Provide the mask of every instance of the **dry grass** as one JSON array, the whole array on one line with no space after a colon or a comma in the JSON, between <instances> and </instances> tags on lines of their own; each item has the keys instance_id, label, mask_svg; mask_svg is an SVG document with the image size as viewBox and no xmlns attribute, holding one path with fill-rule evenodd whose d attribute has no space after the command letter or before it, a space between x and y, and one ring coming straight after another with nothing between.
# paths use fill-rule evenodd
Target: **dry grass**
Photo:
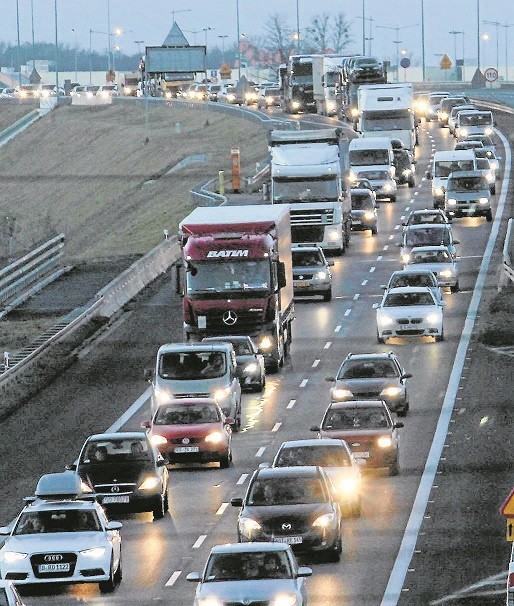
<instances>
[{"instance_id":1,"label":"dry grass","mask_svg":"<svg viewBox=\"0 0 514 606\"><path fill-rule=\"evenodd\" d=\"M484 327L479 335L479 340L486 345L495 346L514 346L514 286L509 285L500 293L495 296L490 303L488 309L484 314Z\"/></svg>"},{"instance_id":2,"label":"dry grass","mask_svg":"<svg viewBox=\"0 0 514 606\"><path fill-rule=\"evenodd\" d=\"M13 102L9 100L5 101L3 99L0 103L0 131L5 129L39 105L32 101L21 103Z\"/></svg>"}]
</instances>

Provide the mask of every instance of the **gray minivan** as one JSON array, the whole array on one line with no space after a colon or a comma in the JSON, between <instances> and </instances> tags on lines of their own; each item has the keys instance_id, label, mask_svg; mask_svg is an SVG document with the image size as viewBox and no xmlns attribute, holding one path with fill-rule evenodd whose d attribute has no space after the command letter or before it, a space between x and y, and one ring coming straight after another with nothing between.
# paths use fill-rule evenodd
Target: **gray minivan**
<instances>
[{"instance_id":1,"label":"gray minivan","mask_svg":"<svg viewBox=\"0 0 514 606\"><path fill-rule=\"evenodd\" d=\"M155 369L145 369L145 379L151 382L151 410L152 416L160 404L167 403L172 399L191 398L213 398L217 401L225 416L235 419L234 428L238 429L241 424L241 387L237 377L235 352L232 344L224 342L210 343L178 343L164 344L158 350Z\"/></svg>"},{"instance_id":2,"label":"gray minivan","mask_svg":"<svg viewBox=\"0 0 514 606\"><path fill-rule=\"evenodd\" d=\"M472 171L460 171L452 172L448 178L445 196L445 213L451 217L464 216L485 216L488 222L492 221L492 214L489 185L485 177L480 170L474 170Z\"/></svg>"}]
</instances>

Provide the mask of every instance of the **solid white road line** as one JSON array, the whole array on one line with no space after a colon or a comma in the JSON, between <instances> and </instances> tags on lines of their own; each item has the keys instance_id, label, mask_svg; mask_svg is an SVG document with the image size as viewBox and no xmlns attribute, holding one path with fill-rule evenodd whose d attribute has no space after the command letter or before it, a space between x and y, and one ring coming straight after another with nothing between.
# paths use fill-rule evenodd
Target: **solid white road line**
<instances>
[{"instance_id":1,"label":"solid white road line","mask_svg":"<svg viewBox=\"0 0 514 606\"><path fill-rule=\"evenodd\" d=\"M419 531L421 527L440 458L444 448L449 425L454 410L461 376L469 344L473 331L477 312L499 230L506 202L511 166L511 151L508 140L500 131L496 131L503 143L505 151L505 167L500 196L490 235L489 236L460 339L441 411L428 457L394 566L380 606L396 606L399 599L416 544Z\"/></svg>"},{"instance_id":2,"label":"solid white road line","mask_svg":"<svg viewBox=\"0 0 514 606\"><path fill-rule=\"evenodd\" d=\"M225 511L227 508L229 504L228 502L223 502L220 506L216 512L216 516L217 515L221 516Z\"/></svg>"},{"instance_id":3,"label":"solid white road line","mask_svg":"<svg viewBox=\"0 0 514 606\"><path fill-rule=\"evenodd\" d=\"M105 433L117 432L148 400L150 396L151 392L151 388L149 386L145 391L127 410L113 425L107 429Z\"/></svg>"},{"instance_id":4,"label":"solid white road line","mask_svg":"<svg viewBox=\"0 0 514 606\"><path fill-rule=\"evenodd\" d=\"M205 540L207 536L208 535L200 535L193 545L192 547L193 549L197 549L202 545Z\"/></svg>"},{"instance_id":5,"label":"solid white road line","mask_svg":"<svg viewBox=\"0 0 514 606\"><path fill-rule=\"evenodd\" d=\"M239 478L236 483L236 485L241 485L245 482L249 475L248 473L243 473Z\"/></svg>"},{"instance_id":6,"label":"solid white road line","mask_svg":"<svg viewBox=\"0 0 514 606\"><path fill-rule=\"evenodd\" d=\"M176 572L175 570L169 579L165 584L166 587L170 587L173 586L176 581L179 577L181 575L182 571L178 570Z\"/></svg>"}]
</instances>

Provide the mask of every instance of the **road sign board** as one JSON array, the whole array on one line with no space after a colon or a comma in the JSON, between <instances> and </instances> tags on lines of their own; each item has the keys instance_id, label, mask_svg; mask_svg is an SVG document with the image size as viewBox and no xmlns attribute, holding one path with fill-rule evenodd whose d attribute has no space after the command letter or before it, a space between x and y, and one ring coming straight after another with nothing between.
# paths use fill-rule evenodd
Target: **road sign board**
<instances>
[{"instance_id":1,"label":"road sign board","mask_svg":"<svg viewBox=\"0 0 514 606\"><path fill-rule=\"evenodd\" d=\"M406 68L410 67L410 63L411 64L409 57L405 57L401 59L400 63L401 67L406 69Z\"/></svg>"},{"instance_id":2,"label":"road sign board","mask_svg":"<svg viewBox=\"0 0 514 606\"><path fill-rule=\"evenodd\" d=\"M513 488L503 503L500 509L500 514L507 518L514 518L514 488Z\"/></svg>"},{"instance_id":3,"label":"road sign board","mask_svg":"<svg viewBox=\"0 0 514 606\"><path fill-rule=\"evenodd\" d=\"M506 540L510 542L514 542L514 520L513 518L509 518L507 519L506 532Z\"/></svg>"},{"instance_id":4,"label":"road sign board","mask_svg":"<svg viewBox=\"0 0 514 606\"><path fill-rule=\"evenodd\" d=\"M484 71L484 76L488 82L495 82L498 78L498 72L495 68L492 67L488 68Z\"/></svg>"},{"instance_id":5,"label":"road sign board","mask_svg":"<svg viewBox=\"0 0 514 606\"><path fill-rule=\"evenodd\" d=\"M451 69L452 65L453 65L451 60L450 59L447 54L444 54L441 59L440 64L440 68L444 70Z\"/></svg>"}]
</instances>

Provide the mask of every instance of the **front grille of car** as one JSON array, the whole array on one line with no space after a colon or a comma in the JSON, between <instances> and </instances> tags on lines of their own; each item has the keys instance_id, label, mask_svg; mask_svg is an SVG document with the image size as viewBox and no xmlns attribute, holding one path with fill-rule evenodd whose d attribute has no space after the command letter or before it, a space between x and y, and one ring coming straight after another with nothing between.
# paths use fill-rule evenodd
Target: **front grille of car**
<instances>
[{"instance_id":1,"label":"front grille of car","mask_svg":"<svg viewBox=\"0 0 514 606\"><path fill-rule=\"evenodd\" d=\"M248 601L248 599L243 600L245 601L237 601L223 602L223 606L269 606L270 602L268 600L262 601L264 600L252 600Z\"/></svg>"},{"instance_id":2,"label":"front grille of car","mask_svg":"<svg viewBox=\"0 0 514 606\"><path fill-rule=\"evenodd\" d=\"M187 444L195 444L199 443L203 441L203 438L197 437L193 437L189 438L185 438L186 439L188 440ZM177 438L173 438L168 440L169 443L174 444L185 444L187 443L183 442L184 438Z\"/></svg>"},{"instance_id":3,"label":"front grille of car","mask_svg":"<svg viewBox=\"0 0 514 606\"><path fill-rule=\"evenodd\" d=\"M293 280L309 280L313 279L313 274L311 273L304 273L306 274L296 275L293 278Z\"/></svg>"},{"instance_id":4,"label":"front grille of car","mask_svg":"<svg viewBox=\"0 0 514 606\"><path fill-rule=\"evenodd\" d=\"M401 329L403 330L398 330L396 331L398 335L413 336L417 335L421 335L424 333L424 329Z\"/></svg>"},{"instance_id":5,"label":"front grille of car","mask_svg":"<svg viewBox=\"0 0 514 606\"><path fill-rule=\"evenodd\" d=\"M265 523L261 523L265 532L270 532L277 536L287 536L301 534L308 531L311 525L310 520L303 520L298 518L294 518L290 516L280 516L271 519ZM286 529L281 527L286 524ZM287 528L289 524L291 528Z\"/></svg>"},{"instance_id":6,"label":"front grille of car","mask_svg":"<svg viewBox=\"0 0 514 606\"><path fill-rule=\"evenodd\" d=\"M75 570L77 559L77 555L74 553L60 553L45 553L35 554L30 557L31 566L35 577L41 579L58 578L69 577L73 576ZM47 564L55 564L62 564L69 563L70 567L69 571L61 571L45 573L39 572L39 566Z\"/></svg>"},{"instance_id":7,"label":"front grille of car","mask_svg":"<svg viewBox=\"0 0 514 606\"><path fill-rule=\"evenodd\" d=\"M355 397L359 399L377 399L380 393L379 391L375 390L373 391L361 391L356 393L355 391L352 392L354 396Z\"/></svg>"},{"instance_id":8,"label":"front grille of car","mask_svg":"<svg viewBox=\"0 0 514 606\"><path fill-rule=\"evenodd\" d=\"M174 394L174 398L180 399L191 398L210 398L211 394L209 392L205 393L190 393Z\"/></svg>"},{"instance_id":9,"label":"front grille of car","mask_svg":"<svg viewBox=\"0 0 514 606\"><path fill-rule=\"evenodd\" d=\"M397 323L401 325L415 324L419 324L423 322L423 318L410 318L412 319L404 318L399 318L398 320L397 318Z\"/></svg>"},{"instance_id":10,"label":"front grille of car","mask_svg":"<svg viewBox=\"0 0 514 606\"><path fill-rule=\"evenodd\" d=\"M129 494L133 492L136 488L136 483L108 483L106 484L95 484L94 488L96 492L102 494L107 494L105 493L116 495Z\"/></svg>"}]
</instances>

